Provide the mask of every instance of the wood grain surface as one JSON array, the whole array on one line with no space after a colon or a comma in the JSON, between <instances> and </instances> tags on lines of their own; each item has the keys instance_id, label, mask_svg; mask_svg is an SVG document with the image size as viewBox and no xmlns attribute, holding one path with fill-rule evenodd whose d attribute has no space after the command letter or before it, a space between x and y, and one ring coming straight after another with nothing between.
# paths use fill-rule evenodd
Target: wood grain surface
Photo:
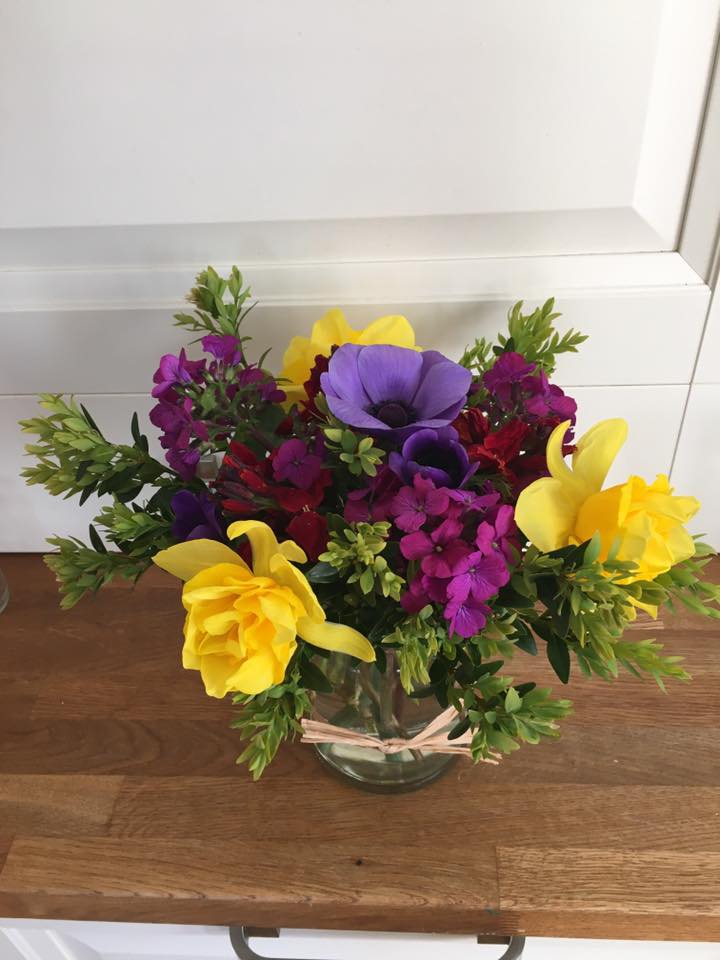
<instances>
[{"instance_id":1,"label":"wood grain surface","mask_svg":"<svg viewBox=\"0 0 720 960\"><path fill-rule=\"evenodd\" d=\"M0 556L11 587L11 603L0 619L0 916L119 920L367 930L530 934L546 936L720 940L720 627L687 615L668 621L662 638L673 652L684 654L694 680L663 695L653 683L624 678L613 685L573 678L568 688L576 706L559 742L526 747L496 767L458 763L445 778L418 793L384 797L362 792L326 773L309 746L288 745L257 785L234 763L240 746L230 726L232 705L205 697L197 674L180 669L181 613L176 583L154 571L133 590L112 587L68 613L59 611L53 579L36 556ZM542 658L520 657L515 673L558 686Z\"/></svg>"}]
</instances>

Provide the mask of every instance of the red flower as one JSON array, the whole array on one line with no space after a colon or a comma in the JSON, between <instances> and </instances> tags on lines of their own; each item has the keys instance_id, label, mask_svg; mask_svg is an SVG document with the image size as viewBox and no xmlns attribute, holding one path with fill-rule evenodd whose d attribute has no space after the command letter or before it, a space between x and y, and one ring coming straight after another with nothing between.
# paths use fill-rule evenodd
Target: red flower
<instances>
[{"instance_id":1,"label":"red flower","mask_svg":"<svg viewBox=\"0 0 720 960\"><path fill-rule=\"evenodd\" d=\"M526 423L518 419L514 419L509 421L496 431L488 434L485 439L484 446L489 455L502 464L507 464L519 454L530 428Z\"/></svg>"},{"instance_id":2,"label":"red flower","mask_svg":"<svg viewBox=\"0 0 720 960\"><path fill-rule=\"evenodd\" d=\"M292 518L287 527L287 535L304 550L310 562L315 562L320 554L326 549L328 538L327 522L325 518L314 511L302 511Z\"/></svg>"},{"instance_id":3,"label":"red flower","mask_svg":"<svg viewBox=\"0 0 720 960\"><path fill-rule=\"evenodd\" d=\"M459 436L460 442L467 447L475 444L482 443L489 430L488 416L478 408L472 407L462 412L451 425L457 430Z\"/></svg>"}]
</instances>

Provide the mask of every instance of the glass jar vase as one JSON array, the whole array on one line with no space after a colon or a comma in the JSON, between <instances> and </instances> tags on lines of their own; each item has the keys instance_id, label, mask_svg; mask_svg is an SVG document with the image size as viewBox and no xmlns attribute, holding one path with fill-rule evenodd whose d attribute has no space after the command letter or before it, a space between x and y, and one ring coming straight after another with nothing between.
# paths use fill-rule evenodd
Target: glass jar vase
<instances>
[{"instance_id":1,"label":"glass jar vase","mask_svg":"<svg viewBox=\"0 0 720 960\"><path fill-rule=\"evenodd\" d=\"M324 663L324 671L333 686L332 693L316 693L313 718L355 733L372 736L382 741L414 738L442 714L443 709L434 698L412 699L402 686L396 661L391 651L387 654L387 668L383 673L373 664L365 664L342 654L332 654ZM342 742L314 744L321 760L336 772L360 787L375 792L402 792L418 789L440 777L455 761L457 756L418 749L402 749L396 752L386 753L377 748Z\"/></svg>"}]
</instances>

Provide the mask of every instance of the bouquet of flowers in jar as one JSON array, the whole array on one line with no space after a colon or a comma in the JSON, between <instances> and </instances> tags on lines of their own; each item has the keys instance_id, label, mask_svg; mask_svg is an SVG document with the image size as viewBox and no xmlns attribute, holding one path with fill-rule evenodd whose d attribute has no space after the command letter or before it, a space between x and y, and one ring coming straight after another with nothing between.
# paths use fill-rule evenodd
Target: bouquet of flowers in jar
<instances>
[{"instance_id":1,"label":"bouquet of flowers in jar","mask_svg":"<svg viewBox=\"0 0 720 960\"><path fill-rule=\"evenodd\" d=\"M675 495L665 475L604 487L607 473L627 436L625 420L606 419L575 440L576 402L550 381L558 354L576 350L584 336L555 331L552 299L528 315L516 303L496 344L478 339L457 362L416 341L413 328L402 316L385 316L359 331L349 326L340 310L331 310L304 336L291 339L279 378L267 372L264 355L253 363L242 327L250 295L236 267L226 279L208 267L188 296L195 312L176 315L176 324L197 335L205 356L163 355L154 379L151 422L159 431L166 464L152 456L135 414L130 444L109 441L83 405L60 395L42 395L43 416L21 422L24 431L37 436L27 451L37 460L23 475L58 496L110 496L90 527L89 542L53 536L47 563L57 575L66 608L115 577L135 580L153 563L181 579L185 620L182 664L199 672L208 696L233 699L240 709L236 725L247 742L241 758L257 778L285 739L295 736L312 713L314 692L333 690L332 657L398 670L404 689L416 699L433 697L449 719L442 736L446 745L461 740L476 761L558 734L557 722L570 711L570 702L502 673L503 664L519 652L534 655L542 648L561 682L567 682L572 662L585 674L612 680L621 668L656 679L689 679L676 656L666 656L655 639L629 639L625 630L637 618L679 601L694 611L718 618L720 592L700 577L709 550L684 530L699 505L693 497Z\"/></svg>"}]
</instances>

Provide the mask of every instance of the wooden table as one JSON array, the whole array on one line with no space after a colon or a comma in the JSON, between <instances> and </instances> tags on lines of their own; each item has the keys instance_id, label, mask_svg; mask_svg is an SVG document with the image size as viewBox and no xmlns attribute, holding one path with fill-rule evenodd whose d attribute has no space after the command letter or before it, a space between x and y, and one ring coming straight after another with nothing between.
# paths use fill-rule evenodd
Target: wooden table
<instances>
[{"instance_id":1,"label":"wooden table","mask_svg":"<svg viewBox=\"0 0 720 960\"><path fill-rule=\"evenodd\" d=\"M205 697L198 676L179 667L181 613L176 582L152 575L134 591L112 587L68 613L59 611L53 579L36 556L0 557L12 590L11 604L0 618L0 916L322 928L692 940L720 940L720 628L696 618L680 617L663 632L670 648L685 655L695 680L664 695L650 682L570 682L577 707L559 742L526 747L496 767L460 765L437 783L415 794L380 796L364 793L326 773L308 746L287 746L258 785L234 764L239 745L230 725L233 707ZM520 654L517 675L551 680L545 663Z\"/></svg>"}]
</instances>

